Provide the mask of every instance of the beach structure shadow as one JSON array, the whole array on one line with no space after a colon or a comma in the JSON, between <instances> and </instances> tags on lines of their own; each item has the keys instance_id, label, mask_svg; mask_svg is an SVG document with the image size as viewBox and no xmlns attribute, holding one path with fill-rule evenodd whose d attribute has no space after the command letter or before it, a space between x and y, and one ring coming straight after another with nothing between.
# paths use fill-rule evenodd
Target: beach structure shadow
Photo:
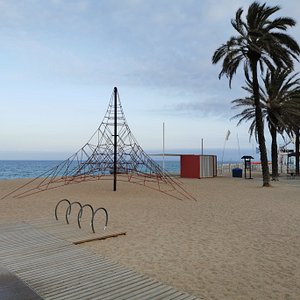
<instances>
[{"instance_id":1,"label":"beach structure shadow","mask_svg":"<svg viewBox=\"0 0 300 300\"><path fill-rule=\"evenodd\" d=\"M3 300L25 299L36 300L42 300L42 298L38 295L28 286L20 279L13 273L1 266L0 267L0 299Z\"/></svg>"}]
</instances>

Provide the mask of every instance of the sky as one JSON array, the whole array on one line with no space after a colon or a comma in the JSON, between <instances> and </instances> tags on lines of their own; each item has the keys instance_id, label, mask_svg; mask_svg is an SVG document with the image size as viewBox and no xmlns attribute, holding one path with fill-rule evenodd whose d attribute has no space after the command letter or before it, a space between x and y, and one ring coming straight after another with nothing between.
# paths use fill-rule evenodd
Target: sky
<instances>
[{"instance_id":1,"label":"sky","mask_svg":"<svg viewBox=\"0 0 300 300\"><path fill-rule=\"evenodd\" d=\"M212 149L219 149L219 153L230 153L229 149L242 149L240 154L255 154L242 151L254 151L257 145L253 139L249 141L248 124L236 125L238 121L231 118L240 111L232 109L231 101L245 95L241 87L244 81L242 72L238 72L234 78L230 90L227 78L217 79L222 64L212 65L211 60L214 51L236 33L230 22L239 6L246 9L253 1L222 0L59 0L0 0L0 155L0 159L63 159L74 153L86 143L103 119L114 87L118 87L121 101L131 131L143 149L149 153L162 151L162 128L165 123L165 152L199 152L203 141L204 154L215 154ZM278 16L289 16L300 22L298 0L280 1L269 0L267 4L281 6ZM300 44L300 23L289 32ZM271 140L266 132L268 149ZM224 139L229 129L231 133L228 139ZM299 72L299 62L294 69Z\"/></svg>"}]
</instances>

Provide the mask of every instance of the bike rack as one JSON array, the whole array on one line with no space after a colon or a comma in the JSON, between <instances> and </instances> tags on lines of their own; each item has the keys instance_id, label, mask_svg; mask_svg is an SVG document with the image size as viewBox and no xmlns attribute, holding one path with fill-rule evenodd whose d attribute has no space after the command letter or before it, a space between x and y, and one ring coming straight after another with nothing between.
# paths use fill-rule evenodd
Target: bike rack
<instances>
[{"instance_id":1,"label":"bike rack","mask_svg":"<svg viewBox=\"0 0 300 300\"><path fill-rule=\"evenodd\" d=\"M92 221L91 224L93 232L95 233L94 225L94 221L96 213L100 210L103 210L105 213L106 219L104 229L105 230L107 226L108 222L108 213L106 209L102 207L101 208L97 208L94 212L92 217Z\"/></svg>"},{"instance_id":2,"label":"bike rack","mask_svg":"<svg viewBox=\"0 0 300 300\"><path fill-rule=\"evenodd\" d=\"M69 205L70 207L71 204L69 200L67 199L63 199L61 200L57 203L57 204L55 208L55 217L57 221L58 219L57 214L57 210L60 203L65 202L67 202Z\"/></svg>"},{"instance_id":3,"label":"bike rack","mask_svg":"<svg viewBox=\"0 0 300 300\"><path fill-rule=\"evenodd\" d=\"M94 224L95 216L98 211L103 210L105 214L105 223L104 230L106 229L108 222L108 214L107 210L103 207L97 208L95 211L91 204L86 204L82 205L79 201L75 201L71 203L68 199L61 199L57 204L55 208L55 217L57 221L58 219L57 213L58 207L61 203L66 202L68 203L68 207L66 208L65 217L66 223L69 224L69 222L72 210L72 206L77 204L80 208L78 212L77 219L77 223L79 228L81 229L81 220L83 213L83 211L85 207L89 207L91 211L91 218L90 225L92 229L93 233L95 233L95 229Z\"/></svg>"},{"instance_id":4,"label":"bike rack","mask_svg":"<svg viewBox=\"0 0 300 300\"><path fill-rule=\"evenodd\" d=\"M84 207L90 207L92 215L92 217L93 219L94 211L93 207L89 204L86 204L82 206L78 213L77 221L78 223L79 228L81 228L81 226L80 222L83 212ZM90 227L92 223L92 222L90 222ZM90 220L92 221L92 219Z\"/></svg>"},{"instance_id":5,"label":"bike rack","mask_svg":"<svg viewBox=\"0 0 300 300\"><path fill-rule=\"evenodd\" d=\"M71 209L72 205L76 204L80 206L80 211L82 207L82 206L80 202L76 201L75 201L71 203L67 209L66 212L65 216L67 224L69 224L69 220L71 212Z\"/></svg>"}]
</instances>

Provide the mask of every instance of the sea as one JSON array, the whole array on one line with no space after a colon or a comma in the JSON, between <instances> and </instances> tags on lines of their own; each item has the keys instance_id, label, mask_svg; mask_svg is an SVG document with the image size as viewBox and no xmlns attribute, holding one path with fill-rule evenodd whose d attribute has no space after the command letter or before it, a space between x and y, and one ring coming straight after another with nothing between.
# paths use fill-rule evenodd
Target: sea
<instances>
[{"instance_id":1,"label":"sea","mask_svg":"<svg viewBox=\"0 0 300 300\"><path fill-rule=\"evenodd\" d=\"M40 176L58 165L63 161L61 160L0 160L0 180L24 178L34 178ZM180 173L180 164L179 160L165 160L164 162L160 160L156 161L162 168L164 163L164 168L167 172L176 175Z\"/></svg>"},{"instance_id":2,"label":"sea","mask_svg":"<svg viewBox=\"0 0 300 300\"><path fill-rule=\"evenodd\" d=\"M48 160L43 158L37 159L31 159L32 154L26 156L26 153L21 153L28 159L16 160L13 158L4 160L3 157L10 157L1 151L0 152L1 156L0 165L0 180L23 178L35 178L40 176L58 165L63 161L60 157L68 157L65 155L60 154L58 158L54 160ZM257 154L252 154L251 149L241 149L241 153L238 153L236 149L226 149L225 154L223 149L211 149L206 153L217 155L218 164L223 164L242 163L241 155L253 155L256 161L258 159ZM161 154L152 154L155 153L159 153L162 151L153 151L149 156L159 165L163 168L164 167L165 171L173 175L180 175L180 158L178 155L172 156L167 156L163 159ZM179 149L178 151L174 150L172 153L198 153L193 149L184 149L186 150ZM224 162L221 158L224 156ZM33 156L38 157L38 154Z\"/></svg>"}]
</instances>

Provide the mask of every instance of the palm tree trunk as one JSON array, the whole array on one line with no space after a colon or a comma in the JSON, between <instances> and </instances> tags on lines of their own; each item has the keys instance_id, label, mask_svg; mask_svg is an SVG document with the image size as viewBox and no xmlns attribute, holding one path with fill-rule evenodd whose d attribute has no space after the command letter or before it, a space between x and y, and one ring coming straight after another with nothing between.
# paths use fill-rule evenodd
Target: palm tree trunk
<instances>
[{"instance_id":1,"label":"palm tree trunk","mask_svg":"<svg viewBox=\"0 0 300 300\"><path fill-rule=\"evenodd\" d=\"M270 132L272 140L271 150L272 162L272 180L276 181L277 180L278 180L278 159L277 140L277 132L275 127L271 125L270 126Z\"/></svg>"},{"instance_id":2,"label":"palm tree trunk","mask_svg":"<svg viewBox=\"0 0 300 300\"><path fill-rule=\"evenodd\" d=\"M259 90L259 85L257 75L257 64L258 60L256 59L251 59L251 65L253 80L253 92L255 104L255 115L257 135L259 144L260 154L260 158L262 167L263 185L265 187L269 187L270 185L270 177L268 164L267 151L265 142L264 131L264 126L261 107L260 103Z\"/></svg>"},{"instance_id":3,"label":"palm tree trunk","mask_svg":"<svg viewBox=\"0 0 300 300\"><path fill-rule=\"evenodd\" d=\"M300 134L300 128L298 128L300 127L296 128L295 132L296 136L295 145L295 151L296 165L296 169L295 171L297 176L299 176L300 175L299 172L299 157L300 153L299 152Z\"/></svg>"}]
</instances>

